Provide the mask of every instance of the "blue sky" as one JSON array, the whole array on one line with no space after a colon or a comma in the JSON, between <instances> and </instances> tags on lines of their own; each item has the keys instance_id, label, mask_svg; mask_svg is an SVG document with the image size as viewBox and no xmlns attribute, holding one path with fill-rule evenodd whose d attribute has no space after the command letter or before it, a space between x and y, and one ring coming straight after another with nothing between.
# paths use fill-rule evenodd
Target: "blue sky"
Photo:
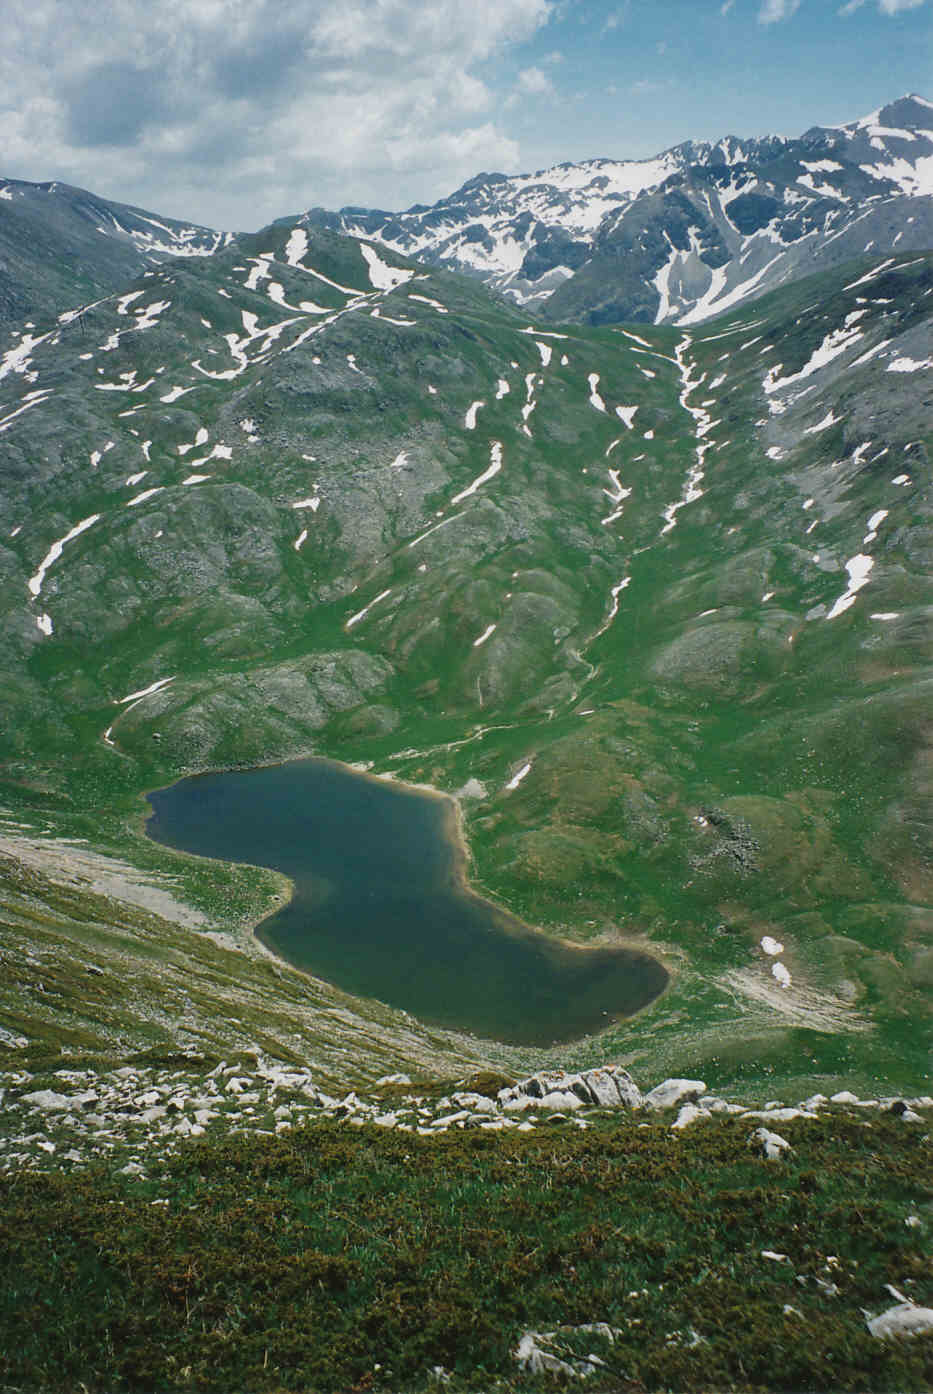
<instances>
[{"instance_id":1,"label":"blue sky","mask_svg":"<svg viewBox=\"0 0 933 1394\"><path fill-rule=\"evenodd\" d=\"M558 147L572 160L594 154L645 157L688 138L713 139L723 135L799 134L812 124L842 124L912 90L933 97L933 5L889 3L885 8L873 0L852 7L823 0L801 0L800 4L736 0L732 4L685 0L629 0L625 3L559 5L546 26L507 60L514 81L516 60L545 74L555 91L526 102L509 125L531 165L551 162Z\"/></svg>"},{"instance_id":2,"label":"blue sky","mask_svg":"<svg viewBox=\"0 0 933 1394\"><path fill-rule=\"evenodd\" d=\"M0 57L0 177L65 180L119 200L217 227L247 229L316 204L334 208L349 203L395 208L436 200L482 170L525 171L586 157L644 158L686 139L800 133L812 125L849 121L911 90L933 99L933 0L516 0L159 0L31 0L8 31Z\"/></svg>"},{"instance_id":3,"label":"blue sky","mask_svg":"<svg viewBox=\"0 0 933 1394\"><path fill-rule=\"evenodd\" d=\"M842 124L910 91L933 96L933 6L926 4L880 6L873 0L851 8L821 0L803 0L800 4L737 0L733 4L683 0L654 3L633 0L619 4L567 4L509 61L542 71L555 90L526 103L509 126L531 164L548 163L560 147L568 160L596 154L642 158L689 138L714 139L724 135L800 134L810 125Z\"/></svg>"}]
</instances>

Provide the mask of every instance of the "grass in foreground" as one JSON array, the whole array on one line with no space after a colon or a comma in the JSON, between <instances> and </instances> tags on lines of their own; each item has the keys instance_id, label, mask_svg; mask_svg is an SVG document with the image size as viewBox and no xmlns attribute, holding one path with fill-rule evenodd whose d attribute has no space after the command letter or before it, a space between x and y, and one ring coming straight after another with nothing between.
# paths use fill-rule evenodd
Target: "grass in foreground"
<instances>
[{"instance_id":1,"label":"grass in foreground","mask_svg":"<svg viewBox=\"0 0 933 1394\"><path fill-rule=\"evenodd\" d=\"M605 1362L585 1383L590 1390L926 1390L933 1384L933 1341L884 1342L869 1336L864 1318L894 1303L884 1284L893 1284L920 1305L933 1299L926 1253L933 1212L926 1130L887 1116L867 1121L836 1117L783 1125L794 1152L782 1163L767 1163L748 1148L749 1121L719 1118L674 1135L666 1123L626 1119L596 1128L506 1138L469 1131L432 1139L324 1124L278 1137L210 1136L135 1179L111 1170L4 1178L0 1220L0 1381L19 1390L157 1391L408 1390L427 1388L438 1365L451 1374L450 1388L547 1389L561 1376L522 1373L513 1356L522 1335L607 1321L618 1333L613 1343L593 1333L564 1332L564 1355L598 1353Z\"/></svg>"}]
</instances>

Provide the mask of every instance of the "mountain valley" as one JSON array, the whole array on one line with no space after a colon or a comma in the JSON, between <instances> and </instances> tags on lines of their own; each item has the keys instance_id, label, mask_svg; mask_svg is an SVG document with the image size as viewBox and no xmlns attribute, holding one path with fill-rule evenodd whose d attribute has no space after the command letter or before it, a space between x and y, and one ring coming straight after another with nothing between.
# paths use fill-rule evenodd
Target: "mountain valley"
<instances>
[{"instance_id":1,"label":"mountain valley","mask_svg":"<svg viewBox=\"0 0 933 1394\"><path fill-rule=\"evenodd\" d=\"M525 176L480 175L441 203L400 213L314 209L248 234L215 231L55 183L0 182L0 1385L11 1391L380 1391L655 1390L925 1389L930 1376L929 1010L933 953L933 106L912 95L848 125L785 138L685 143L651 161L590 161Z\"/></svg>"},{"instance_id":2,"label":"mountain valley","mask_svg":"<svg viewBox=\"0 0 933 1394\"><path fill-rule=\"evenodd\" d=\"M574 1059L664 1063L685 1053L724 1082L772 1071L915 1080L925 1057L922 1022L930 952L929 387L933 267L929 254L865 258L782 288L701 328L537 325L474 282L408 263L371 245L297 223L238 238L212 255L151 267L121 293L12 339L0 360L3 545L4 803L12 831L85 839L142 867L183 876L189 898L224 932L268 908L276 878L256 873L238 914L221 909L228 882L251 877L204 863L185 865L140 838L140 793L187 772L323 754L460 795L477 889L547 933L576 942L647 947L673 974L656 1006L577 1046Z\"/></svg>"}]
</instances>

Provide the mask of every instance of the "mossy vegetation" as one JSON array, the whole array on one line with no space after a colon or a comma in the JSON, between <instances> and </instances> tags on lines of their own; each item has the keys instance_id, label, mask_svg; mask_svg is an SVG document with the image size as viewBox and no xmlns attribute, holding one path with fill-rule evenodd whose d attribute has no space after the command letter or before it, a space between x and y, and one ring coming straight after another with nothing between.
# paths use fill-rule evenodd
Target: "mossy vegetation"
<instances>
[{"instance_id":1,"label":"mossy vegetation","mask_svg":"<svg viewBox=\"0 0 933 1394\"><path fill-rule=\"evenodd\" d=\"M635 1117L582 1132L562 1128L514 1138L461 1132L433 1139L321 1124L272 1139L216 1135L185 1147L169 1161L151 1156L141 1177L102 1167L83 1173L5 1177L0 1215L0 1377L11 1387L49 1391L307 1391L427 1389L437 1366L453 1389L551 1389L554 1375L523 1372L514 1356L522 1335L560 1331L556 1349L566 1359L599 1353L586 1388L609 1391L926 1390L933 1375L931 1337L882 1342L868 1334L864 1316L891 1305L888 1283L921 1305L933 1296L926 1256L932 1213L927 1148L921 1132L896 1118L795 1120L781 1126L794 1149L780 1162L766 1162L749 1148L747 1120L715 1119L676 1135L664 1123ZM613 1328L613 1341L584 1329L599 1321Z\"/></svg>"}]
</instances>

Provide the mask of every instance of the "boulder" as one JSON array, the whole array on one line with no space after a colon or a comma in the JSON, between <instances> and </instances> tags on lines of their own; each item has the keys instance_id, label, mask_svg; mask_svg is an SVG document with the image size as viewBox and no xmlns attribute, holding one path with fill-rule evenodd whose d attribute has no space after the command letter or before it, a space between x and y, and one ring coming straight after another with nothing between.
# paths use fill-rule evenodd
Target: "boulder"
<instances>
[{"instance_id":1,"label":"boulder","mask_svg":"<svg viewBox=\"0 0 933 1394\"><path fill-rule=\"evenodd\" d=\"M476 1113L492 1115L497 1112L496 1104L492 1099L474 1092L458 1092L451 1095L452 1102L460 1109L466 1109Z\"/></svg>"},{"instance_id":2,"label":"boulder","mask_svg":"<svg viewBox=\"0 0 933 1394\"><path fill-rule=\"evenodd\" d=\"M618 1091L620 1105L632 1109L641 1109L644 1105L644 1098L639 1088L629 1073L619 1065L609 1066L607 1071L612 1077Z\"/></svg>"},{"instance_id":3,"label":"boulder","mask_svg":"<svg viewBox=\"0 0 933 1394\"><path fill-rule=\"evenodd\" d=\"M582 1077L590 1096L590 1101L597 1106L605 1108L617 1108L621 1100L614 1076L607 1069L594 1069L586 1072Z\"/></svg>"},{"instance_id":4,"label":"boulder","mask_svg":"<svg viewBox=\"0 0 933 1394\"><path fill-rule=\"evenodd\" d=\"M562 1070L552 1070L539 1072L515 1086L516 1090L531 1097L540 1099L550 1093L567 1089L572 1077Z\"/></svg>"},{"instance_id":5,"label":"boulder","mask_svg":"<svg viewBox=\"0 0 933 1394\"><path fill-rule=\"evenodd\" d=\"M556 1090L545 1095L537 1104L538 1108L564 1113L572 1112L584 1107L584 1103L577 1094L567 1090Z\"/></svg>"},{"instance_id":6,"label":"boulder","mask_svg":"<svg viewBox=\"0 0 933 1394\"><path fill-rule=\"evenodd\" d=\"M671 1126L672 1130L682 1130L699 1119L707 1118L711 1115L705 1110L698 1107L692 1103L687 1103L680 1108L677 1118Z\"/></svg>"},{"instance_id":7,"label":"boulder","mask_svg":"<svg viewBox=\"0 0 933 1394\"><path fill-rule=\"evenodd\" d=\"M748 1142L749 1146L760 1150L763 1156L769 1160L780 1160L791 1148L787 1140L765 1128L759 1127L749 1137Z\"/></svg>"},{"instance_id":8,"label":"boulder","mask_svg":"<svg viewBox=\"0 0 933 1394\"><path fill-rule=\"evenodd\" d=\"M677 1078L666 1080L644 1095L644 1102L647 1107L654 1110L666 1110L688 1102L693 1103L706 1091L707 1085L701 1081Z\"/></svg>"},{"instance_id":9,"label":"boulder","mask_svg":"<svg viewBox=\"0 0 933 1394\"><path fill-rule=\"evenodd\" d=\"M910 1302L902 1302L888 1309L874 1318L867 1321L868 1330L874 1337L884 1339L909 1337L933 1331L933 1309L917 1306Z\"/></svg>"},{"instance_id":10,"label":"boulder","mask_svg":"<svg viewBox=\"0 0 933 1394\"><path fill-rule=\"evenodd\" d=\"M758 1119L770 1122L786 1122L798 1117L817 1118L818 1114L793 1107L778 1107L764 1110L744 1110L742 1116L749 1119Z\"/></svg>"},{"instance_id":11,"label":"boulder","mask_svg":"<svg viewBox=\"0 0 933 1394\"><path fill-rule=\"evenodd\" d=\"M32 1092L21 1097L22 1102L45 1111L65 1111L79 1106L78 1101L51 1090L46 1089Z\"/></svg>"},{"instance_id":12,"label":"boulder","mask_svg":"<svg viewBox=\"0 0 933 1394\"><path fill-rule=\"evenodd\" d=\"M574 1095L578 1101L578 1105L611 1108L627 1107L637 1108L642 1106L642 1096L631 1076L621 1067L613 1065L572 1074L561 1070L540 1071L515 1085L498 1091L498 1100L501 1107L507 1108L517 1099L543 1100L551 1094Z\"/></svg>"}]
</instances>

